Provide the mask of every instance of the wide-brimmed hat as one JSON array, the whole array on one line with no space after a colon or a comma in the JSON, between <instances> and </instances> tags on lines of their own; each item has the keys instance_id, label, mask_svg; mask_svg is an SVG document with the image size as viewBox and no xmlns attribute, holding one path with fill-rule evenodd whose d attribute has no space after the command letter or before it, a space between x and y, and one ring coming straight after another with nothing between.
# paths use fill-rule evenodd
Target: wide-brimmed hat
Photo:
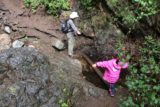
<instances>
[{"instance_id":1,"label":"wide-brimmed hat","mask_svg":"<svg viewBox=\"0 0 160 107\"><path fill-rule=\"evenodd\" d=\"M72 19L80 17L79 16L77 12L72 12L70 15L71 20Z\"/></svg>"}]
</instances>

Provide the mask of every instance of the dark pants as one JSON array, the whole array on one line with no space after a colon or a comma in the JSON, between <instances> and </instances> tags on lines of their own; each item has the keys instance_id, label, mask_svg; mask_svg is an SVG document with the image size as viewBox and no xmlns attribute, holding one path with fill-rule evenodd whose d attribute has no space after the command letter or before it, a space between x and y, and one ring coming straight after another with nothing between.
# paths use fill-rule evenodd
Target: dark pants
<instances>
[{"instance_id":1,"label":"dark pants","mask_svg":"<svg viewBox=\"0 0 160 107\"><path fill-rule=\"evenodd\" d=\"M114 96L115 92L115 83L111 83L105 82L107 85L109 89L110 95L112 93Z\"/></svg>"},{"instance_id":2,"label":"dark pants","mask_svg":"<svg viewBox=\"0 0 160 107\"><path fill-rule=\"evenodd\" d=\"M115 94L115 84L113 83L109 83L109 91L113 92L111 93L114 94Z\"/></svg>"}]
</instances>

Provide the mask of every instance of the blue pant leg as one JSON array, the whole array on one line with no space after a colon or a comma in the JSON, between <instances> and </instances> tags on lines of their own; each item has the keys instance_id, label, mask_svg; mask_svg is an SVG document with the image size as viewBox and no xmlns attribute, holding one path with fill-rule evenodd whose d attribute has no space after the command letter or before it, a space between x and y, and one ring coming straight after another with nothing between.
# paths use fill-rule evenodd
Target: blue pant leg
<instances>
[{"instance_id":1,"label":"blue pant leg","mask_svg":"<svg viewBox=\"0 0 160 107\"><path fill-rule=\"evenodd\" d=\"M114 95L115 93L115 84L114 83L110 83L109 85L110 89L111 90Z\"/></svg>"}]
</instances>

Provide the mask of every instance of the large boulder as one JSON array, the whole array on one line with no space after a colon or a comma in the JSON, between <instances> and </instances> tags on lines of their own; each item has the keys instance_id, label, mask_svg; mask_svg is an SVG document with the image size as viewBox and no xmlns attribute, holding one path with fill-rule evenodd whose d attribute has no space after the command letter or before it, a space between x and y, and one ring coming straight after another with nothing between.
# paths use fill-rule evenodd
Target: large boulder
<instances>
[{"instance_id":1,"label":"large boulder","mask_svg":"<svg viewBox=\"0 0 160 107\"><path fill-rule=\"evenodd\" d=\"M59 85L55 83L53 87L53 85L48 86L49 81L49 77L50 65L48 58L32 48L11 48L11 49L3 51L0 55L0 103L1 107L39 107L45 103L51 98L52 98L50 102L54 102L51 104L55 107L56 107L57 103L55 102L56 98L57 95L58 97L60 93L61 92L57 93L58 88L57 88ZM55 81L59 79L56 79L56 74L54 74L55 78L54 76ZM46 88L48 87L52 87L52 88ZM47 106L50 107L52 106Z\"/></svg>"},{"instance_id":2,"label":"large boulder","mask_svg":"<svg viewBox=\"0 0 160 107\"><path fill-rule=\"evenodd\" d=\"M121 31L121 30L112 24L111 25L110 23L106 29L101 29L97 30L97 33L96 31L94 39L94 43L92 46L88 46L88 47L86 46L83 48L83 52L87 54L91 59L96 61L99 60L106 59L110 59L112 57L116 50L116 46L118 42L118 41L120 38L124 38L125 36Z\"/></svg>"},{"instance_id":3,"label":"large boulder","mask_svg":"<svg viewBox=\"0 0 160 107\"><path fill-rule=\"evenodd\" d=\"M63 98L68 98L63 100L64 101L69 101L72 107L113 107L117 107L117 103L112 103L112 101L114 102L117 100L110 97L105 89L102 89L96 86L93 81L95 81L99 86L103 84L105 86L101 80L99 80L98 76L90 69L86 70L85 64L83 61L81 62L77 59L72 59L67 56L60 53L56 53L55 56L54 61L50 63L52 63L55 66L53 71L58 73L59 74L58 77L64 82L60 85L63 87L59 88L63 90L62 93L63 93L65 97ZM50 77L51 81L53 81L55 77L51 72ZM92 82L91 77L93 80ZM87 75L84 75L85 74ZM97 82L98 81L100 82Z\"/></svg>"},{"instance_id":4,"label":"large boulder","mask_svg":"<svg viewBox=\"0 0 160 107\"><path fill-rule=\"evenodd\" d=\"M96 87L91 83L87 82L82 75L82 66L79 60L70 58L65 55L58 53L54 56L57 56L52 61L51 65L48 58L33 48L23 47L25 48L12 48L4 51L0 53L0 103L1 107L59 107L65 105L75 107L90 107L94 105L97 106L101 103L101 107L111 105L107 103L112 100L108 95L106 90ZM104 99L110 100L106 103ZM115 107L116 103L115 102L114 106L109 106L110 107ZM91 73L92 71L87 72Z\"/></svg>"}]
</instances>

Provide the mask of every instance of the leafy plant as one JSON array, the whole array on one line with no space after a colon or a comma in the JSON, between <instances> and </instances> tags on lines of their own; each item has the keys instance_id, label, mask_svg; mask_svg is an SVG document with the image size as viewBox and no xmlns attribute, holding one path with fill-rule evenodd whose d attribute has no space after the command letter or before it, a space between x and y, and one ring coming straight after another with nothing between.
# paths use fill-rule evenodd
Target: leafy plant
<instances>
[{"instance_id":1,"label":"leafy plant","mask_svg":"<svg viewBox=\"0 0 160 107\"><path fill-rule=\"evenodd\" d=\"M65 102L63 100L59 100L59 102L58 102L60 105L60 107L69 107L69 105Z\"/></svg>"},{"instance_id":2,"label":"leafy plant","mask_svg":"<svg viewBox=\"0 0 160 107\"><path fill-rule=\"evenodd\" d=\"M137 20L132 11L131 12L127 6L126 8L122 8L119 10L122 10L118 13L117 13L119 17L123 17L122 20L125 24L129 24L129 26L130 26L137 21Z\"/></svg>"},{"instance_id":3,"label":"leafy plant","mask_svg":"<svg viewBox=\"0 0 160 107\"><path fill-rule=\"evenodd\" d=\"M62 83L60 87L61 92L63 96L63 98L61 97L58 98L58 103L60 107L70 107L71 103L70 105L70 99L69 99L71 95L71 93L69 89L67 87L65 83ZM62 80L64 80L64 73L63 69L60 69L59 74L59 78Z\"/></svg>"},{"instance_id":4,"label":"leafy plant","mask_svg":"<svg viewBox=\"0 0 160 107\"><path fill-rule=\"evenodd\" d=\"M35 11L38 6L40 5L44 5L48 11L49 14L53 14L53 15L57 14L57 13L60 9L65 10L69 9L70 8L68 0L24 0L24 3L26 7L27 7L31 6L33 11Z\"/></svg>"},{"instance_id":5,"label":"leafy plant","mask_svg":"<svg viewBox=\"0 0 160 107\"><path fill-rule=\"evenodd\" d=\"M130 74L126 79L126 84L128 88L129 92L128 95L129 93L128 97L124 98L123 99L121 105L123 107L156 107L160 106L160 77L159 79L160 73L159 59L160 57L160 44L159 40L153 39L153 37L151 36L147 36L146 38L145 36L145 41L141 47L139 47L139 51L140 55L139 56L139 60L136 62L131 62L130 65L129 70L130 68Z\"/></svg>"},{"instance_id":6,"label":"leafy plant","mask_svg":"<svg viewBox=\"0 0 160 107\"><path fill-rule=\"evenodd\" d=\"M142 17L147 16L154 14L158 12L158 4L157 6L158 2L157 0L132 0L132 2L135 6L136 5L134 12L137 14L137 19L141 19Z\"/></svg>"},{"instance_id":7,"label":"leafy plant","mask_svg":"<svg viewBox=\"0 0 160 107\"><path fill-rule=\"evenodd\" d=\"M56 14L58 10L68 10L70 7L68 0L43 0L43 4L45 5L47 9L49 14Z\"/></svg>"},{"instance_id":8,"label":"leafy plant","mask_svg":"<svg viewBox=\"0 0 160 107\"><path fill-rule=\"evenodd\" d=\"M79 0L80 3L83 9L90 10L92 6L92 0Z\"/></svg>"},{"instance_id":9,"label":"leafy plant","mask_svg":"<svg viewBox=\"0 0 160 107\"><path fill-rule=\"evenodd\" d=\"M109 4L116 14L116 17L120 18L118 19L122 19L121 21L125 23L127 25L132 27L134 24L134 23L138 21L144 17L145 17L158 13L160 11L159 2L158 0L131 0L127 1L123 0L119 1L113 0L114 1L110 0L106 2Z\"/></svg>"},{"instance_id":10,"label":"leafy plant","mask_svg":"<svg viewBox=\"0 0 160 107\"><path fill-rule=\"evenodd\" d=\"M31 0L24 0L24 5L27 7L29 7L31 3Z\"/></svg>"},{"instance_id":11,"label":"leafy plant","mask_svg":"<svg viewBox=\"0 0 160 107\"><path fill-rule=\"evenodd\" d=\"M34 10L41 4L41 0L24 0L24 3L26 7L27 7L31 6L32 10Z\"/></svg>"},{"instance_id":12,"label":"leafy plant","mask_svg":"<svg viewBox=\"0 0 160 107\"><path fill-rule=\"evenodd\" d=\"M124 45L124 43L120 42L123 40L118 40L118 43L116 45L116 51L118 55L118 57L121 61L125 63L125 62L130 60L131 57L129 52Z\"/></svg>"}]
</instances>

